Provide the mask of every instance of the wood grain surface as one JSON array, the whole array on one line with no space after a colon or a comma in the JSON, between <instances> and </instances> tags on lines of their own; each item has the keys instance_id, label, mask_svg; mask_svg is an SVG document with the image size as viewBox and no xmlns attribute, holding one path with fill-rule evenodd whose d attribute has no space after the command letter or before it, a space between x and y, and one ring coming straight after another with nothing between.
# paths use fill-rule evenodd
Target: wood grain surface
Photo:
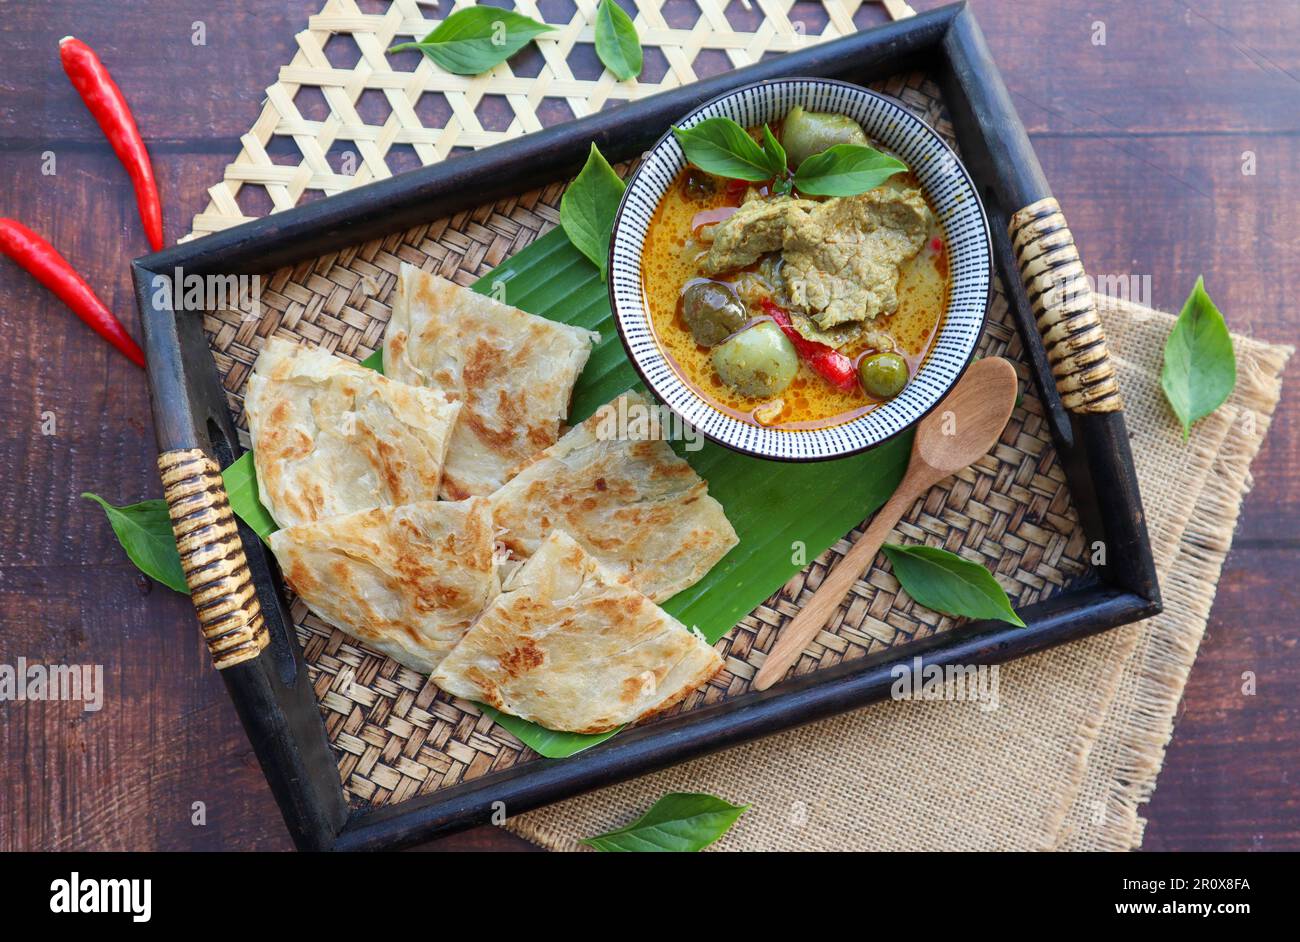
<instances>
[{"instance_id":1,"label":"wood grain surface","mask_svg":"<svg viewBox=\"0 0 1300 942\"><path fill-rule=\"evenodd\" d=\"M0 660L105 665L105 705L93 714L74 704L0 703L0 849L289 849L288 837L184 598L139 576L125 559L101 513L76 495L90 489L119 504L161 495L144 377L6 259L0 264L0 643ZM1295 343L1300 267L1295 221L1300 212L1300 5L1272 0L972 0L1091 274L1150 275L1150 304L1177 310L1200 272L1234 330ZM71 32L96 47L131 102L155 160L169 241L182 236L258 113L262 97L320 0L228 0L217 9L207 0L96 2L5 3L0 28L0 210L49 237L138 336L127 261L147 250L127 179L58 66L57 39ZM1296 625L1300 602L1300 410L1294 365L1273 430L1254 469L1255 478L1149 816L1147 849L1300 849L1300 709L1292 693L1300 684ZM498 829L482 828L423 848L525 850L531 846ZM791 16L817 22L820 6L801 2ZM1242 672L1257 674L1257 696L1240 695ZM885 20L884 10L872 6L859 13L860 26ZM1255 175L1241 173L1244 153L1254 154ZM47 151L55 154L56 174L41 173ZM204 803L206 823L194 824L194 803ZM207 44L191 41L201 21Z\"/></svg>"}]
</instances>

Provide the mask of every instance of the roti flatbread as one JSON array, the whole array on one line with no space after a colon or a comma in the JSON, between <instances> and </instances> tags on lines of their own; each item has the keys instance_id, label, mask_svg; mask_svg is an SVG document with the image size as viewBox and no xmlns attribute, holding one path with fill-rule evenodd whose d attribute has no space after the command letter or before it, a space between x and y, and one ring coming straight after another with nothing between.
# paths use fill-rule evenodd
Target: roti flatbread
<instances>
[{"instance_id":1,"label":"roti flatbread","mask_svg":"<svg viewBox=\"0 0 1300 942\"><path fill-rule=\"evenodd\" d=\"M715 675L724 662L705 641L638 592L620 584L570 536L554 530L531 557L507 580L507 585L433 674L434 683L455 696L478 701L554 730L587 733L601 733L669 708Z\"/></svg>"},{"instance_id":2,"label":"roti flatbread","mask_svg":"<svg viewBox=\"0 0 1300 942\"><path fill-rule=\"evenodd\" d=\"M371 508L437 499L447 450L461 406L434 390L406 385L321 350L303 347L274 337L266 343L249 378L245 400L261 502L280 526L287 527Z\"/></svg>"},{"instance_id":3,"label":"roti flatbread","mask_svg":"<svg viewBox=\"0 0 1300 942\"><path fill-rule=\"evenodd\" d=\"M387 376L402 382L433 387L465 405L454 430L442 485L442 497L452 500L491 493L506 482L509 470L557 441L561 421L565 418L573 388L599 334L527 313L403 263L392 313L384 338L384 367Z\"/></svg>"},{"instance_id":4,"label":"roti flatbread","mask_svg":"<svg viewBox=\"0 0 1300 942\"><path fill-rule=\"evenodd\" d=\"M436 667L500 590L487 500L478 498L459 502L430 501L375 509L280 530L268 537L287 583L319 617L413 670L428 674Z\"/></svg>"},{"instance_id":5,"label":"roti flatbread","mask_svg":"<svg viewBox=\"0 0 1300 942\"><path fill-rule=\"evenodd\" d=\"M635 415L635 410L651 408L643 397L628 392L606 405L533 460L490 498L499 540L519 559L533 555L552 528L561 528L593 555L616 579L659 603L697 582L739 541L719 502L707 494L707 483L662 440L621 437L633 429L630 422L619 421Z\"/></svg>"}]
</instances>

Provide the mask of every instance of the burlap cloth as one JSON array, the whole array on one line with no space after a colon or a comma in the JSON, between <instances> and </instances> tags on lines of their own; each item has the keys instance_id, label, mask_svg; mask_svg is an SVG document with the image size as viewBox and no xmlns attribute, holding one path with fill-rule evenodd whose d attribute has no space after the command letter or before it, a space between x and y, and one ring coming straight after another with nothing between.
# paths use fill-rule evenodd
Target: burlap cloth
<instances>
[{"instance_id":1,"label":"burlap cloth","mask_svg":"<svg viewBox=\"0 0 1300 942\"><path fill-rule=\"evenodd\" d=\"M752 807L714 848L722 850L1030 849L1125 850L1141 845L1145 823L1138 810L1154 791L1179 700L1200 643L1244 495L1250 488L1249 467L1266 434L1280 393L1280 375L1291 349L1236 336L1238 386L1224 407L1197 425L1186 444L1158 386L1163 348L1174 318L1165 312L1099 298L1112 356L1118 365L1128 425L1164 599L1164 612L1155 618L1001 666L998 709L983 711L973 702L887 702L771 737L510 819L505 827L549 849L575 850L580 838L626 825L668 791L706 791Z\"/></svg>"}]
</instances>

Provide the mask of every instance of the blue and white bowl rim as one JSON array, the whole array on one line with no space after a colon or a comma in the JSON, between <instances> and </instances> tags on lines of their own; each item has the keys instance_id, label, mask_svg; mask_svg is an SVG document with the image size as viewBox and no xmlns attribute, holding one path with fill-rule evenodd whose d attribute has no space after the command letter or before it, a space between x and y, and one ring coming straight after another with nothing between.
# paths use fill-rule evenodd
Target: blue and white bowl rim
<instances>
[{"instance_id":1,"label":"blue and white bowl rim","mask_svg":"<svg viewBox=\"0 0 1300 942\"><path fill-rule=\"evenodd\" d=\"M944 138L895 98L834 79L793 77L758 82L729 91L703 103L675 124L687 128L711 116L726 115L746 126L774 120L766 111L782 116L794 105L851 114L861 122L869 137L898 154L914 171L941 220L949 254L950 278L949 302L937 339L919 370L900 396L849 422L815 430L781 430L752 425L718 411L682 380L670 365L655 336L641 291L641 256L649 223L663 196L686 162L670 126L651 147L628 183L617 210L609 249L608 292L617 330L631 364L652 394L714 443L751 456L784 461L818 461L851 456L876 447L912 427L937 406L973 360L992 296L992 246L986 214L971 176ZM936 156L949 169L945 190L935 190ZM930 158L919 168L918 155Z\"/></svg>"}]
</instances>

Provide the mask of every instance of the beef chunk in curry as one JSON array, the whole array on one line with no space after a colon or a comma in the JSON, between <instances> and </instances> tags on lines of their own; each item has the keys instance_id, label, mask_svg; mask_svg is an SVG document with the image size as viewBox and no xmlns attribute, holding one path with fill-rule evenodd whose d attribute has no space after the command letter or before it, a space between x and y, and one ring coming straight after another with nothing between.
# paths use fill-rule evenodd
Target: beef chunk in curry
<instances>
[{"instance_id":1,"label":"beef chunk in curry","mask_svg":"<svg viewBox=\"0 0 1300 942\"><path fill-rule=\"evenodd\" d=\"M701 267L707 274L717 274L742 268L754 264L764 254L781 251L785 232L792 220L819 205L813 201L783 197L764 198L751 189L746 200L735 212L712 231L713 244L701 263Z\"/></svg>"},{"instance_id":2,"label":"beef chunk in curry","mask_svg":"<svg viewBox=\"0 0 1300 942\"><path fill-rule=\"evenodd\" d=\"M901 266L920 251L932 223L932 215L918 188L888 184L858 196L833 198L822 202L784 197L763 198L754 193L734 214L713 228L713 243L700 268L711 275L751 265L767 253L782 252L782 274L793 310L809 315L821 330L876 318L898 308L896 290Z\"/></svg>"},{"instance_id":3,"label":"beef chunk in curry","mask_svg":"<svg viewBox=\"0 0 1300 942\"><path fill-rule=\"evenodd\" d=\"M924 243L932 221L931 213L918 189L886 185L858 196L831 199L791 219L783 234L784 262L782 273L794 308L806 312L824 330L843 324L868 320L893 312L899 304L896 291L902 264L916 255Z\"/></svg>"}]
</instances>

